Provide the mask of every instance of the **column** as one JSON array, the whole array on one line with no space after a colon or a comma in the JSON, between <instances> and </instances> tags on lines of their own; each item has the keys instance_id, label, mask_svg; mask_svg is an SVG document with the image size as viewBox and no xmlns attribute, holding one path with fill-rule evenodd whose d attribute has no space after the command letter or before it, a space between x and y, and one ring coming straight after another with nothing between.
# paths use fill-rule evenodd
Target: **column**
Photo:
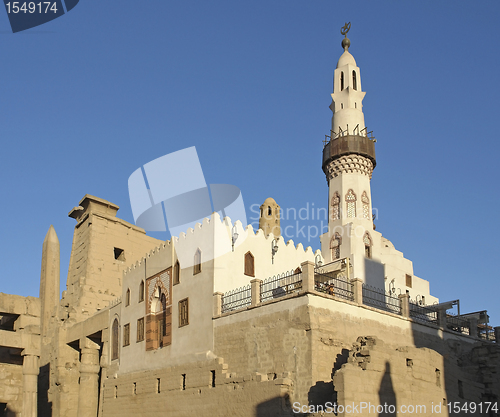
<instances>
[{"instance_id":1,"label":"column","mask_svg":"<svg viewBox=\"0 0 500 417\"><path fill-rule=\"evenodd\" d=\"M356 303L359 305L363 305L363 295L362 288L363 282L361 279L357 278L351 281L352 285L354 301Z\"/></svg>"},{"instance_id":2,"label":"column","mask_svg":"<svg viewBox=\"0 0 500 417\"><path fill-rule=\"evenodd\" d=\"M410 294L401 294L399 296L398 295L400 303L401 311L402 316L408 318L410 317L409 295Z\"/></svg>"},{"instance_id":3,"label":"column","mask_svg":"<svg viewBox=\"0 0 500 417\"><path fill-rule=\"evenodd\" d=\"M251 281L251 305L254 306L260 304L261 300L261 286L262 280L258 279L254 279L252 280Z\"/></svg>"},{"instance_id":4,"label":"column","mask_svg":"<svg viewBox=\"0 0 500 417\"><path fill-rule=\"evenodd\" d=\"M221 315L222 311L222 298L224 294L220 292L215 292L213 295L213 317L218 317Z\"/></svg>"},{"instance_id":5,"label":"column","mask_svg":"<svg viewBox=\"0 0 500 417\"><path fill-rule=\"evenodd\" d=\"M37 417L37 392L39 368L39 357L35 355L23 354L23 400L22 417Z\"/></svg>"},{"instance_id":6,"label":"column","mask_svg":"<svg viewBox=\"0 0 500 417\"><path fill-rule=\"evenodd\" d=\"M99 345L88 338L82 338L80 342L81 357L80 362L80 380L78 406L78 417L97 417L98 401L98 396L99 392L98 385L98 376L100 368L99 361Z\"/></svg>"},{"instance_id":7,"label":"column","mask_svg":"<svg viewBox=\"0 0 500 417\"><path fill-rule=\"evenodd\" d=\"M315 290L315 272L314 274L315 265L313 262L308 261L301 263L302 275L302 287L303 291L307 292L311 292Z\"/></svg>"}]
</instances>

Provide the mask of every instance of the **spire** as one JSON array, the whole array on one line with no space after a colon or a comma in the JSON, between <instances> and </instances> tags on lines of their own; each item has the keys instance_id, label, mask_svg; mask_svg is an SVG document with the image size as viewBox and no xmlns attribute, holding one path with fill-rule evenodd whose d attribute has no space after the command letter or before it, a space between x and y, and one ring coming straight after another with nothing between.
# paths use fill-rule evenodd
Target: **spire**
<instances>
[{"instance_id":1,"label":"spire","mask_svg":"<svg viewBox=\"0 0 500 417\"><path fill-rule=\"evenodd\" d=\"M332 138L338 136L343 136L347 134L366 136L366 131L364 121L364 115L362 111L362 101L365 95L361 90L360 70L353 56L348 50L351 44L347 34L351 27L350 23L346 23L340 32L345 36L341 43L344 50L338 61L334 74L334 85L332 97L332 103L330 107L333 113L332 122Z\"/></svg>"},{"instance_id":2,"label":"spire","mask_svg":"<svg viewBox=\"0 0 500 417\"><path fill-rule=\"evenodd\" d=\"M46 335L51 317L57 314L57 307L59 303L60 273L60 246L58 238L53 226L51 224L43 242L41 275L40 286L41 316L41 335Z\"/></svg>"}]
</instances>

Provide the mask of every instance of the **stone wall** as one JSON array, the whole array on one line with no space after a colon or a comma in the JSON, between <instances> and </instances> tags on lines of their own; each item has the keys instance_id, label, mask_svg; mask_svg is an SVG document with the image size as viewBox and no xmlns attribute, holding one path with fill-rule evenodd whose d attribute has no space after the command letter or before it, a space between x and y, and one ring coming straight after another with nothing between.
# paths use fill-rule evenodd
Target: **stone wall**
<instances>
[{"instance_id":1,"label":"stone wall","mask_svg":"<svg viewBox=\"0 0 500 417\"><path fill-rule=\"evenodd\" d=\"M154 417L163 417L167 415L179 417L206 416L229 417L247 417L288 416L290 408L288 392L292 381L286 376L280 375L269 380L267 375L252 373L237 375L231 372L221 357L211 360L153 371L127 374L105 382L104 389L103 416L108 417L132 417L143 415Z\"/></svg>"},{"instance_id":2,"label":"stone wall","mask_svg":"<svg viewBox=\"0 0 500 417\"><path fill-rule=\"evenodd\" d=\"M0 385L0 403L6 404L7 410L6 416L14 416L14 415L22 412L23 398L23 381L22 366L6 363L0 363L0 381L3 381ZM1 413L4 410L0 410Z\"/></svg>"}]
</instances>

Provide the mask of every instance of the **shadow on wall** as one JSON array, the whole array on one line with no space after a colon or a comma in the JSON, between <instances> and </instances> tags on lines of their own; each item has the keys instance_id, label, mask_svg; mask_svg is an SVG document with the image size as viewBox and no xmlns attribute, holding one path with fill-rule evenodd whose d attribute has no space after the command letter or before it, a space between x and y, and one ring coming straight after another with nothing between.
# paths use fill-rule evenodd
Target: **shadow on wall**
<instances>
[{"instance_id":1,"label":"shadow on wall","mask_svg":"<svg viewBox=\"0 0 500 417\"><path fill-rule=\"evenodd\" d=\"M269 416L278 417L300 416L304 416L307 414L297 413L292 412L292 406L290 402L290 397L286 394L282 397L276 397L269 400L261 403L256 406L255 413L255 417L271 417Z\"/></svg>"},{"instance_id":2,"label":"shadow on wall","mask_svg":"<svg viewBox=\"0 0 500 417\"><path fill-rule=\"evenodd\" d=\"M385 368L385 372L380 384L379 393L379 404L383 405L394 406L393 410L397 410L397 406L396 393L395 393L392 381L390 363L386 361ZM384 416L397 416L396 412L389 412L392 410L388 408L384 408L384 412L378 414L379 417Z\"/></svg>"},{"instance_id":3,"label":"shadow on wall","mask_svg":"<svg viewBox=\"0 0 500 417\"><path fill-rule=\"evenodd\" d=\"M0 417L16 417L16 413L8 407L7 403L0 403Z\"/></svg>"},{"instance_id":4,"label":"shadow on wall","mask_svg":"<svg viewBox=\"0 0 500 417\"><path fill-rule=\"evenodd\" d=\"M52 403L48 399L48 392L50 384L50 363L41 366L38 378L38 416L48 417L52 417Z\"/></svg>"}]
</instances>

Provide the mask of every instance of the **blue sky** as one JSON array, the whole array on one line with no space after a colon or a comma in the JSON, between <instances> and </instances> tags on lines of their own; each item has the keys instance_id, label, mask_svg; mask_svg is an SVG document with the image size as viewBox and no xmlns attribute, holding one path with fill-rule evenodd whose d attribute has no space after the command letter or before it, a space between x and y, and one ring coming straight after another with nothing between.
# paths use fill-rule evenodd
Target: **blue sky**
<instances>
[{"instance_id":1,"label":"blue sky","mask_svg":"<svg viewBox=\"0 0 500 417\"><path fill-rule=\"evenodd\" d=\"M500 229L498 184L500 67L500 3L496 1L328 1L324 0L248 1L82 1L67 15L28 31L11 34L6 12L0 12L0 98L1 176L0 271L2 292L38 296L42 241L51 223L56 228L61 244L61 289L64 289L75 221L66 215L87 192L120 205L119 217L133 223L126 180L134 170L157 157L195 145L208 183L229 183L240 187L250 217L250 207L272 195L283 208L326 207L328 190L321 166L322 140L329 130L333 70L342 51L340 29L346 21L352 21L350 49L361 70L366 124L377 139L377 165L372 180L372 201L379 214L376 228L413 262L415 274L431 282L431 293L444 301L460 298L463 312L488 309L492 324L500 325L498 257ZM319 238L293 238L319 249ZM313 219L300 225L319 225ZM291 218L281 225L294 224Z\"/></svg>"}]
</instances>

